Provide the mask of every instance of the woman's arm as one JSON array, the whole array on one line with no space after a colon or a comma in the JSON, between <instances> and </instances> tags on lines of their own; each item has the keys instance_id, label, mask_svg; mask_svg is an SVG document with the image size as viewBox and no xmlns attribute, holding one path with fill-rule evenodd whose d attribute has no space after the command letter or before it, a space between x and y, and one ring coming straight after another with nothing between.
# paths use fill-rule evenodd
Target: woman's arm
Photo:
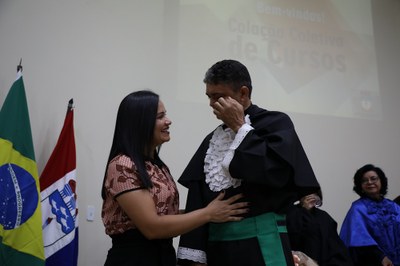
<instances>
[{"instance_id":1,"label":"woman's arm","mask_svg":"<svg viewBox=\"0 0 400 266\"><path fill-rule=\"evenodd\" d=\"M169 215L158 215L156 209L153 199L149 191L145 189L141 189L124 193L116 198L117 201L121 207L127 214L136 226L147 239L159 239L173 237L183 234L209 222L219 222L238 221L242 219L239 215L247 212L247 202L233 203L244 196L239 194L223 201L224 193L220 193L207 207L183 214Z\"/></svg>"}]
</instances>

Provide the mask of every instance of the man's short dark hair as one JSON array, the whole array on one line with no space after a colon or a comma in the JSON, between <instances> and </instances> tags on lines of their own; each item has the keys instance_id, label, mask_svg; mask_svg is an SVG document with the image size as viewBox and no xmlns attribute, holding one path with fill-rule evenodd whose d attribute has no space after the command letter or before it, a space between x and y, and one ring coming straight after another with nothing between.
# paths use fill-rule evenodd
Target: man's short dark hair
<instances>
[{"instance_id":1,"label":"man's short dark hair","mask_svg":"<svg viewBox=\"0 0 400 266\"><path fill-rule=\"evenodd\" d=\"M203 80L204 83L213 85L217 85L222 84L231 86L235 90L239 90L242 86L246 86L249 90L249 96L251 96L252 87L251 78L247 68L241 63L235 60L223 60L216 63L208 69Z\"/></svg>"}]
</instances>

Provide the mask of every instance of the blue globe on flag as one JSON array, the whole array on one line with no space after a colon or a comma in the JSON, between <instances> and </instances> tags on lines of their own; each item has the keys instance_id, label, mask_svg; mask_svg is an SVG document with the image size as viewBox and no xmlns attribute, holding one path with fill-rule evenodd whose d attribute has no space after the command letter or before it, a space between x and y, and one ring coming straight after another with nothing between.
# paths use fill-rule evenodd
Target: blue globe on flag
<instances>
[{"instance_id":1,"label":"blue globe on flag","mask_svg":"<svg viewBox=\"0 0 400 266\"><path fill-rule=\"evenodd\" d=\"M17 165L13 164L5 164L0 167L0 223L5 230L11 230L17 228L23 224L32 216L36 209L38 204L38 193L36 189L35 180L33 176L29 172Z\"/></svg>"}]
</instances>

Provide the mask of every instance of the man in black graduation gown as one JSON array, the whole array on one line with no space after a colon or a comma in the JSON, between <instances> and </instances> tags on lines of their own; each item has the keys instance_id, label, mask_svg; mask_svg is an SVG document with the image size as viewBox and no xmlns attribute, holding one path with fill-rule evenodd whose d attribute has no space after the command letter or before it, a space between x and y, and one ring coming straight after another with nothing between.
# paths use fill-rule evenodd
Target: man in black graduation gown
<instances>
[{"instance_id":1,"label":"man in black graduation gown","mask_svg":"<svg viewBox=\"0 0 400 266\"><path fill-rule=\"evenodd\" d=\"M179 265L194 265L193 263L222 266L255 265L281 266L294 265L285 224L285 213L292 204L303 196L319 190L319 185L290 118L285 113L265 110L251 103L252 86L249 72L243 64L234 60L223 60L213 65L207 72L204 79L206 86L206 94L209 98L213 112L223 123L205 138L177 182L188 188L186 213L205 206L223 190L227 197L239 193L245 194L244 201L250 202L250 210L242 221L219 224L208 224L181 236L177 256Z\"/></svg>"},{"instance_id":2,"label":"man in black graduation gown","mask_svg":"<svg viewBox=\"0 0 400 266\"><path fill-rule=\"evenodd\" d=\"M288 233L292 250L303 252L320 266L354 266L350 256L349 251L339 236L337 229L337 222L331 217L329 213L319 208L322 206L322 191L308 195L300 199L299 204L295 205L288 211L286 216Z\"/></svg>"}]
</instances>

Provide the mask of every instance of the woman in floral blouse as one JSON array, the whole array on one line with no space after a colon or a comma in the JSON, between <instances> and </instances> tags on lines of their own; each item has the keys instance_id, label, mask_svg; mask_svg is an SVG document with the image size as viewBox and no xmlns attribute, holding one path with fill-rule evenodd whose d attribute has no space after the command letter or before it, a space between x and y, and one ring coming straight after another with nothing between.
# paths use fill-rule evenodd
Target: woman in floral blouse
<instances>
[{"instance_id":1,"label":"woman in floral blouse","mask_svg":"<svg viewBox=\"0 0 400 266\"><path fill-rule=\"evenodd\" d=\"M209 222L215 222L238 221L243 219L239 216L247 211L246 203L235 203L242 195L232 197L224 200L224 193L219 194L206 208L184 214L179 213L179 197L177 188L168 168L160 158L158 154L161 144L170 140L170 129L171 121L167 116L164 105L157 94L147 90L132 92L124 98L119 106L112 145L108 161L102 189L103 206L102 211L102 217L106 232L112 239L112 246L108 253L105 265L143 265L150 266L155 265L176 266L176 260L175 252L172 242L172 238Z\"/></svg>"}]
</instances>

